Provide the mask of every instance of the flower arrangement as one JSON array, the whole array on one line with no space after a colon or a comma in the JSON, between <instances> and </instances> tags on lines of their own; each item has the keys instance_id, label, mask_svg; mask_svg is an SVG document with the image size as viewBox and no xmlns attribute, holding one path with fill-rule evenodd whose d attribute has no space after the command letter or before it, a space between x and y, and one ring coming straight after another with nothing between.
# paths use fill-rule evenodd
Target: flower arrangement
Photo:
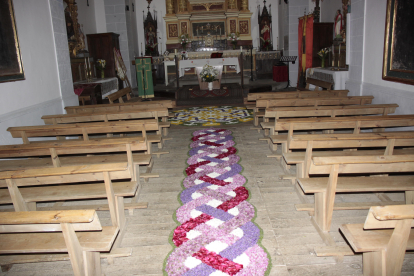
<instances>
[{"instance_id":1,"label":"flower arrangement","mask_svg":"<svg viewBox=\"0 0 414 276\"><path fill-rule=\"evenodd\" d=\"M326 48L321 49L317 54L321 59L322 60L322 64L321 67L325 67L325 58L327 57L330 50L327 46Z\"/></svg>"},{"instance_id":2,"label":"flower arrangement","mask_svg":"<svg viewBox=\"0 0 414 276\"><path fill-rule=\"evenodd\" d=\"M218 70L214 68L214 67L207 64L203 66L203 68L201 72L200 71L200 76L203 82L212 82L216 80L219 74Z\"/></svg>"},{"instance_id":3,"label":"flower arrangement","mask_svg":"<svg viewBox=\"0 0 414 276\"><path fill-rule=\"evenodd\" d=\"M189 35L185 33L186 34L181 34L180 38L180 42L185 52L186 46L190 41L189 38Z\"/></svg>"},{"instance_id":4,"label":"flower arrangement","mask_svg":"<svg viewBox=\"0 0 414 276\"><path fill-rule=\"evenodd\" d=\"M155 54L156 48L158 44L159 43L156 43L152 45L147 44L145 47L145 55L149 56L153 56L151 55Z\"/></svg>"},{"instance_id":5,"label":"flower arrangement","mask_svg":"<svg viewBox=\"0 0 414 276\"><path fill-rule=\"evenodd\" d=\"M262 47L264 50L265 48L267 52L269 48L273 49L271 42L268 38L266 41L263 37L260 37L260 38L263 43L262 42Z\"/></svg>"},{"instance_id":6,"label":"flower arrangement","mask_svg":"<svg viewBox=\"0 0 414 276\"><path fill-rule=\"evenodd\" d=\"M184 60L188 58L188 52L186 51L181 51L180 53L182 57L182 60Z\"/></svg>"},{"instance_id":7,"label":"flower arrangement","mask_svg":"<svg viewBox=\"0 0 414 276\"><path fill-rule=\"evenodd\" d=\"M98 59L96 63L96 68L101 71L101 78L103 79L105 77L104 74L105 71L104 70L106 66L106 61L103 59Z\"/></svg>"},{"instance_id":8,"label":"flower arrangement","mask_svg":"<svg viewBox=\"0 0 414 276\"><path fill-rule=\"evenodd\" d=\"M238 32L234 33L230 33L228 37L228 41L229 39L230 41L233 45L233 49L235 49L237 45L237 42L240 38L240 33Z\"/></svg>"},{"instance_id":9,"label":"flower arrangement","mask_svg":"<svg viewBox=\"0 0 414 276\"><path fill-rule=\"evenodd\" d=\"M105 69L106 65L106 61L103 59L98 59L96 65L97 69L102 71L103 70Z\"/></svg>"}]
</instances>

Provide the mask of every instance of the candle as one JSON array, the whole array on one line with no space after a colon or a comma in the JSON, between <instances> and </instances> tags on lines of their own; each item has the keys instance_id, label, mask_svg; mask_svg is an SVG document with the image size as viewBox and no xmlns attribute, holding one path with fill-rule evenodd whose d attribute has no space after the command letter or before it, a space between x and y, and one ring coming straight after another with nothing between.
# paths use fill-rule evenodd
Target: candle
<instances>
[{"instance_id":1,"label":"candle","mask_svg":"<svg viewBox=\"0 0 414 276\"><path fill-rule=\"evenodd\" d=\"M242 46L240 46L240 52L242 52Z\"/></svg>"},{"instance_id":2,"label":"candle","mask_svg":"<svg viewBox=\"0 0 414 276\"><path fill-rule=\"evenodd\" d=\"M221 36L221 26L220 28L220 38Z\"/></svg>"},{"instance_id":3,"label":"candle","mask_svg":"<svg viewBox=\"0 0 414 276\"><path fill-rule=\"evenodd\" d=\"M198 27L197 29L197 38L198 36Z\"/></svg>"},{"instance_id":4,"label":"candle","mask_svg":"<svg viewBox=\"0 0 414 276\"><path fill-rule=\"evenodd\" d=\"M175 53L176 56L177 54L177 49L174 49Z\"/></svg>"}]
</instances>

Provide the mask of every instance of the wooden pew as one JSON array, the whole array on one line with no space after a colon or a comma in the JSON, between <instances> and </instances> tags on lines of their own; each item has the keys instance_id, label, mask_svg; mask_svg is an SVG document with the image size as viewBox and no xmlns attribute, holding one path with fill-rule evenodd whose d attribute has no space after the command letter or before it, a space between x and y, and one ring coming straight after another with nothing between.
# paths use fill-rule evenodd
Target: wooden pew
<instances>
[{"instance_id":1,"label":"wooden pew","mask_svg":"<svg viewBox=\"0 0 414 276\"><path fill-rule=\"evenodd\" d=\"M299 178L309 177L309 170L311 161L313 157L344 156L384 155L389 155L414 154L414 148L410 149L406 147L414 147L414 131L407 131L405 132L386 132L378 133L374 132L355 134L313 134L293 135L290 140L289 145L289 152L283 153L283 157L286 163L290 165L295 164L297 172L296 177ZM356 149L352 151L331 151L334 149ZM404 149L395 149L399 147ZM366 148L375 148L371 150ZM367 150L359 150L364 148Z\"/></svg>"},{"instance_id":2,"label":"wooden pew","mask_svg":"<svg viewBox=\"0 0 414 276\"><path fill-rule=\"evenodd\" d=\"M127 162L84 165L65 166L52 168L46 168L26 169L0 172L0 205L13 204L15 211L19 212L24 211L37 211L36 202L46 202L76 200L107 199L112 225L122 228L125 224L124 209L124 197L132 197L136 194L139 184L138 177L134 176L133 168L131 168ZM84 204L80 208L75 206L70 206L69 209L84 209ZM114 180L124 180L121 182L111 182Z\"/></svg>"},{"instance_id":3,"label":"wooden pew","mask_svg":"<svg viewBox=\"0 0 414 276\"><path fill-rule=\"evenodd\" d=\"M273 107L283 107L306 106L331 106L354 105L363 105L372 103L373 96L358 96L354 97L323 97L301 98L272 99L256 100L256 108L263 108L267 109ZM257 126L258 124L259 117L264 117L266 112L258 112L255 116L254 121L254 125Z\"/></svg>"},{"instance_id":4,"label":"wooden pew","mask_svg":"<svg viewBox=\"0 0 414 276\"><path fill-rule=\"evenodd\" d=\"M288 131L288 134L283 134L271 135L270 138L273 144L282 144L282 153L288 152L289 144L294 131L305 130L324 130L347 129L352 129L354 134L359 134L361 129L375 129L375 131L382 131L388 127L395 127L414 126L414 115L387 115L385 116L354 116L350 117L316 118L305 118L283 119L277 120L274 131L278 132L281 131Z\"/></svg>"},{"instance_id":5,"label":"wooden pew","mask_svg":"<svg viewBox=\"0 0 414 276\"><path fill-rule=\"evenodd\" d=\"M47 125L13 127L9 127L8 130L14 138L22 138L24 144L30 144L29 137L57 137L58 139L64 136L82 135L84 141L91 140L90 135L105 134L110 135L116 133L135 133L137 132L142 133L142 137L146 139L148 148L147 153L151 154L151 143L155 143L162 144L162 134L156 134L147 135L146 131L159 131L159 125L157 120L149 119L145 120L124 121L108 122L79 123L69 124ZM118 139L113 137L108 137L106 138L99 138L102 139ZM168 152L159 152L155 154L162 154Z\"/></svg>"},{"instance_id":6,"label":"wooden pew","mask_svg":"<svg viewBox=\"0 0 414 276\"><path fill-rule=\"evenodd\" d=\"M158 122L163 131L165 137L168 133L168 127L171 125L168 122L169 113L167 108L154 108L146 110L147 109L133 111L133 110L114 111L98 112L87 113L71 114L43 115L42 118L45 124L59 124L70 123L93 122L97 122L101 121L105 122L119 120L126 120L155 118L157 121L160 117L163 122Z\"/></svg>"},{"instance_id":7,"label":"wooden pew","mask_svg":"<svg viewBox=\"0 0 414 276\"><path fill-rule=\"evenodd\" d=\"M274 127L276 123L280 118L311 117L331 117L346 116L369 115L387 115L395 112L395 111L398 106L397 104L376 104L372 105L357 105L335 106L319 106L315 107L311 106L299 107L278 107L270 108L266 109L265 114L265 120L267 121L261 123L262 128L265 129L265 133L269 133L271 135L275 135ZM274 122L269 122L270 118L274 118Z\"/></svg>"},{"instance_id":8,"label":"wooden pew","mask_svg":"<svg viewBox=\"0 0 414 276\"><path fill-rule=\"evenodd\" d=\"M82 210L78 211L20 212L0 212L0 254L4 255L17 254L52 253L68 252L74 275L101 275L100 252L109 252L119 232L119 227L115 226L102 226L96 213L95 210ZM4 257L0 255L0 260Z\"/></svg>"},{"instance_id":9,"label":"wooden pew","mask_svg":"<svg viewBox=\"0 0 414 276\"><path fill-rule=\"evenodd\" d=\"M317 90L315 91L301 91L279 92L269 92L253 93L249 93L247 97L247 101L254 101L268 99L275 99L294 98L298 98L321 97L347 97L349 90L329 90L331 91L323 90Z\"/></svg>"},{"instance_id":10,"label":"wooden pew","mask_svg":"<svg viewBox=\"0 0 414 276\"><path fill-rule=\"evenodd\" d=\"M369 211L367 218L364 224L344 224L339 228L355 252L359 252L363 253L363 276L375 276L379 275L388 276L396 276L401 274L402 267L406 250L414 250L414 231L410 228L414 227L413 218L414 220L414 205L401 205L397 206L372 207Z\"/></svg>"},{"instance_id":11,"label":"wooden pew","mask_svg":"<svg viewBox=\"0 0 414 276\"><path fill-rule=\"evenodd\" d=\"M99 164L121 162L128 162L129 166L134 168L134 174L136 173L148 183L148 178L159 177L159 174L152 174L153 161L150 154L144 154L143 152L147 151L147 144L143 137L126 137L117 139L94 139L86 141L73 140L61 141L51 141L39 143L8 145L0 145L0 171L40 168L56 167L72 165L84 165ZM135 172L135 167L138 166L147 166L146 173ZM134 206L129 207L131 210ZM29 159L21 159L23 158L31 158Z\"/></svg>"},{"instance_id":12,"label":"wooden pew","mask_svg":"<svg viewBox=\"0 0 414 276\"><path fill-rule=\"evenodd\" d=\"M171 108L175 107L175 101L171 100L159 100L157 101L133 102L122 103L106 104L97 105L75 106L69 106L65 107L67 114L81 113L102 112L111 111L134 110L156 108L162 107Z\"/></svg>"},{"instance_id":13,"label":"wooden pew","mask_svg":"<svg viewBox=\"0 0 414 276\"><path fill-rule=\"evenodd\" d=\"M315 213L313 219L320 231L325 233L330 230L334 206L334 202L336 193L354 193L387 192L405 192L406 198L406 204L414 204L414 176L410 175L401 175L408 172L414 172L414 155L391 155L389 156L341 156L319 157L313 157L309 169L309 175L329 175L329 177L299 178L298 182L305 194L315 194ZM357 177L352 175L359 174L387 174L390 173L399 173L400 175L396 175L379 177Z\"/></svg>"},{"instance_id":14,"label":"wooden pew","mask_svg":"<svg viewBox=\"0 0 414 276\"><path fill-rule=\"evenodd\" d=\"M119 103L124 103L123 99L123 95L127 97L127 101L129 101L132 99L133 99L132 89L129 87L125 88L106 96L111 104L114 104L114 101L118 100ZM139 100L139 98L136 99Z\"/></svg>"}]
</instances>

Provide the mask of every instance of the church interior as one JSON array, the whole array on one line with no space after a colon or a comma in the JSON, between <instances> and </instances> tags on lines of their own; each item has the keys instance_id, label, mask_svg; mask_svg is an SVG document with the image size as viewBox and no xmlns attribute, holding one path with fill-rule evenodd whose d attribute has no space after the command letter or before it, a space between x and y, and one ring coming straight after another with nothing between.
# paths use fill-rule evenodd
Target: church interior
<instances>
[{"instance_id":1,"label":"church interior","mask_svg":"<svg viewBox=\"0 0 414 276\"><path fill-rule=\"evenodd\" d=\"M0 153L0 275L98 275L193 276L394 275L414 275L414 88L414 3L408 0L5 0L0 0Z\"/></svg>"}]
</instances>

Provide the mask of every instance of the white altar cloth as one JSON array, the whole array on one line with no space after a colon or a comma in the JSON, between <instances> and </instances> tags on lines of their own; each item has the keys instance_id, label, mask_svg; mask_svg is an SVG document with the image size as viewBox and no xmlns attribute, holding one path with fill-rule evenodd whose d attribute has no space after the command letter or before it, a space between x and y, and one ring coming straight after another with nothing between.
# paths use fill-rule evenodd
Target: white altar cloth
<instances>
[{"instance_id":1,"label":"white altar cloth","mask_svg":"<svg viewBox=\"0 0 414 276\"><path fill-rule=\"evenodd\" d=\"M306 77L312 77L318 79L330 82L333 82L333 86L332 89L339 90L344 90L345 88L345 84L349 77L349 71L338 71L330 70L330 68L309 68L306 72ZM316 86L310 85L309 89L314 89L314 87Z\"/></svg>"},{"instance_id":2,"label":"white altar cloth","mask_svg":"<svg viewBox=\"0 0 414 276\"><path fill-rule=\"evenodd\" d=\"M213 59L205 59L185 60L181 60L179 63L179 77L180 77L184 76L186 67L187 68L202 67L206 64L208 64L212 66L228 65L235 66L236 72L239 73L240 71L239 59L237 58L215 58Z\"/></svg>"}]
</instances>

